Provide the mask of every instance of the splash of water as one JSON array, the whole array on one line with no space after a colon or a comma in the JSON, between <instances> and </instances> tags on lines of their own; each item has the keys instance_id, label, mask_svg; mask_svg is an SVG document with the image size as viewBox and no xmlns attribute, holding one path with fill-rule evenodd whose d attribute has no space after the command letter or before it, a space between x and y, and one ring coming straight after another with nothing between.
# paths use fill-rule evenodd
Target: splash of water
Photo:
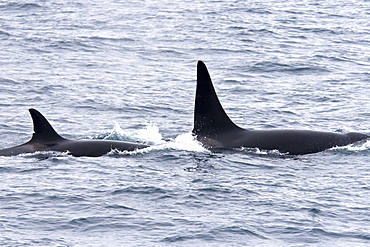
<instances>
[{"instance_id":1,"label":"splash of water","mask_svg":"<svg viewBox=\"0 0 370 247\"><path fill-rule=\"evenodd\" d=\"M151 144L160 144L165 142L162 137L162 136L159 132L159 127L152 123L146 123L146 125L143 129L133 130L123 130L117 122L114 122L114 126L113 130L103 139L116 140L122 140L136 142L141 142Z\"/></svg>"},{"instance_id":2,"label":"splash of water","mask_svg":"<svg viewBox=\"0 0 370 247\"><path fill-rule=\"evenodd\" d=\"M167 150L180 150L192 152L211 152L205 148L195 139L191 132L179 135L174 139L166 142L166 141L161 140L161 143L156 144L142 149L138 149L134 151L121 151L113 150L108 154L116 154L131 155L142 154L156 151Z\"/></svg>"},{"instance_id":3,"label":"splash of water","mask_svg":"<svg viewBox=\"0 0 370 247\"><path fill-rule=\"evenodd\" d=\"M330 150L336 151L345 152L357 153L370 152L370 140L365 140L367 141L356 143L350 144L346 146L340 147L335 147Z\"/></svg>"}]
</instances>

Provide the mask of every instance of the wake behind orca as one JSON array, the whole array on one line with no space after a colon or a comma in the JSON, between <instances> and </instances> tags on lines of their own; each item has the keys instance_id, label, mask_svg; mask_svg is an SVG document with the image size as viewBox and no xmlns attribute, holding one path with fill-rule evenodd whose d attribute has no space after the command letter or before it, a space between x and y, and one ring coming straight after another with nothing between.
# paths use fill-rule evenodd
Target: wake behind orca
<instances>
[{"instance_id":1,"label":"wake behind orca","mask_svg":"<svg viewBox=\"0 0 370 247\"><path fill-rule=\"evenodd\" d=\"M38 151L50 151L67 152L74 156L85 156L96 157L104 155L113 150L124 151L132 151L143 148L148 147L147 145L127 142L108 140L69 140L62 137L56 132L47 120L41 113L34 109L29 109L33 122L34 128L34 132L31 140L21 145L0 150L0 156L11 156L26 153L32 153Z\"/></svg>"},{"instance_id":2,"label":"wake behind orca","mask_svg":"<svg viewBox=\"0 0 370 247\"><path fill-rule=\"evenodd\" d=\"M205 65L202 61L198 61L197 70L197 82L194 117L194 127L192 132L201 143L207 148L213 149L216 148L257 148L261 150L277 150L281 153L293 155L299 155L320 152L333 147L343 146L370 138L370 136L362 133L348 133L344 134L340 133L314 131L306 130L247 130L239 127L232 122L224 110L217 96L207 69Z\"/></svg>"}]
</instances>

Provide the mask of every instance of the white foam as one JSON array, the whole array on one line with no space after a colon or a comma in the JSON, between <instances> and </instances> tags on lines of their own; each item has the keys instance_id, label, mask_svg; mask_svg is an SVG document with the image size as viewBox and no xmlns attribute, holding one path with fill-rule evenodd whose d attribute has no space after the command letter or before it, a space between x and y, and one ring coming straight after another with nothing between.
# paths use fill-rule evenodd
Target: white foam
<instances>
[{"instance_id":1,"label":"white foam","mask_svg":"<svg viewBox=\"0 0 370 247\"><path fill-rule=\"evenodd\" d=\"M193 152L210 152L210 151L203 147L200 142L198 142L190 132L188 133L179 135L174 139L166 142L166 141L161 140L161 143L156 144L142 149L138 149L134 151L123 151L123 152L115 150L113 150L108 154L120 154L131 155L142 154L151 152L155 151L168 150L181 150Z\"/></svg>"},{"instance_id":2,"label":"white foam","mask_svg":"<svg viewBox=\"0 0 370 247\"><path fill-rule=\"evenodd\" d=\"M350 144L346 146L340 147L335 147L331 149L335 150L346 150L356 152L358 152L370 150L370 140L368 140L364 142Z\"/></svg>"},{"instance_id":3,"label":"white foam","mask_svg":"<svg viewBox=\"0 0 370 247\"><path fill-rule=\"evenodd\" d=\"M246 152L249 152L253 154L264 155L277 155L284 156L288 154L289 153L282 153L279 151L275 149L273 150L268 150L256 148L251 148L242 147L238 148L235 148L235 150Z\"/></svg>"},{"instance_id":4,"label":"white foam","mask_svg":"<svg viewBox=\"0 0 370 247\"><path fill-rule=\"evenodd\" d=\"M191 132L183 134L177 136L174 140L164 144L162 145L166 145L168 148L172 149L189 151L200 152L207 152L209 151L205 148L203 146L200 142L198 142L192 134Z\"/></svg>"},{"instance_id":5,"label":"white foam","mask_svg":"<svg viewBox=\"0 0 370 247\"><path fill-rule=\"evenodd\" d=\"M151 123L146 123L146 125L143 129L135 130L123 130L117 122L114 122L114 127L110 134L105 137L104 139L124 140L129 141L142 142L152 144L159 144L165 142L162 137L163 136L159 133L159 129L155 124Z\"/></svg>"}]
</instances>

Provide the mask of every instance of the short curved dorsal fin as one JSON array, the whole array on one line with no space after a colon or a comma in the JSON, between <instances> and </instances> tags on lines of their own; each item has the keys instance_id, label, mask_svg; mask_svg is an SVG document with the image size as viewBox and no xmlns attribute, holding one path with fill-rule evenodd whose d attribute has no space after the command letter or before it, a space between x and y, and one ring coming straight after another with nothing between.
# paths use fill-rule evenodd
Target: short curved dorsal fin
<instances>
[{"instance_id":1,"label":"short curved dorsal fin","mask_svg":"<svg viewBox=\"0 0 370 247\"><path fill-rule=\"evenodd\" d=\"M30 142L51 142L61 140L66 140L60 136L53 128L47 120L40 112L36 110L31 108L29 111L33 120L34 132L33 136Z\"/></svg>"},{"instance_id":2,"label":"short curved dorsal fin","mask_svg":"<svg viewBox=\"0 0 370 247\"><path fill-rule=\"evenodd\" d=\"M222 106L218 98L214 88L209 74L207 69L205 65L202 61L198 61L197 70L197 83L195 103L194 120L194 128L192 132L197 135L211 135L230 130L241 129L233 123L227 115Z\"/></svg>"}]
</instances>

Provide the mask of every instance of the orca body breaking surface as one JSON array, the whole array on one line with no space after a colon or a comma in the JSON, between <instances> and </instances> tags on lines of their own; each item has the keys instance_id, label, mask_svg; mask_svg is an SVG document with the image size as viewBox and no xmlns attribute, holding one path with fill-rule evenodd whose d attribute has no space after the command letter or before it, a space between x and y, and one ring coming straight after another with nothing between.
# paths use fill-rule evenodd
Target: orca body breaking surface
<instances>
[{"instance_id":1,"label":"orca body breaking surface","mask_svg":"<svg viewBox=\"0 0 370 247\"><path fill-rule=\"evenodd\" d=\"M370 138L370 136L365 134L352 132L348 133L339 133L304 130L249 130L241 128L234 124L227 115L222 106L218 98L214 88L208 71L205 65L202 61L198 61L197 70L197 83L194 116L194 127L192 132L201 143L207 148L213 149L214 148L257 148L261 150L277 150L281 153L293 155L309 154L323 151L333 147L344 146L363 140Z\"/></svg>"},{"instance_id":2,"label":"orca body breaking surface","mask_svg":"<svg viewBox=\"0 0 370 247\"><path fill-rule=\"evenodd\" d=\"M9 156L18 155L24 153L32 153L38 151L50 151L67 152L74 156L85 156L96 157L108 154L111 150L126 151L132 151L143 148L148 147L147 145L128 142L121 141L107 140L69 140L62 137L56 132L47 120L41 113L34 109L29 109L33 122L34 128L34 132L31 140L21 145L0 150L0 156Z\"/></svg>"}]
</instances>

